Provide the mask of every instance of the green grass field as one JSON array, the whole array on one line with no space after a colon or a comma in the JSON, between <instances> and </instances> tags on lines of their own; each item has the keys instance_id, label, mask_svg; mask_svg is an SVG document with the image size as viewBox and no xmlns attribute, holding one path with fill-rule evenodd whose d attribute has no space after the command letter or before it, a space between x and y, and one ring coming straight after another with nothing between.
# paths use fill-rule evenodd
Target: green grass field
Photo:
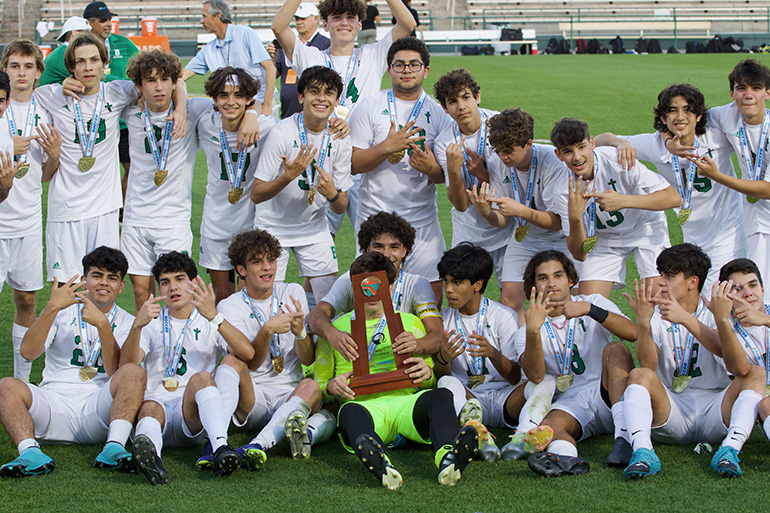
<instances>
[{"instance_id":1,"label":"green grass field","mask_svg":"<svg viewBox=\"0 0 770 513\"><path fill-rule=\"evenodd\" d=\"M96 446L48 447L44 449L57 462L57 470L49 476L0 482L0 511L16 512L83 511L305 511L314 512L393 511L416 512L463 511L681 511L685 510L754 511L768 498L766 484L770 474L770 446L757 429L742 454L744 477L738 480L724 480L709 469L710 455L694 455L692 446L656 448L664 466L662 474L641 482L626 482L619 471L606 468L604 461L612 443L610 435L580 443L580 453L593 465L589 475L547 480L530 472L524 461L471 464L456 488L446 489L437 484L433 456L427 445L389 453L394 464L404 476L405 484L397 494L380 487L354 456L347 454L336 440L315 448L310 461L292 461L286 443L271 451L265 469L255 473L239 471L225 481L194 470L199 449L165 449L163 454L172 484L152 489L141 475L126 475L98 471L90 466L101 448ZM585 118L594 134L609 131L621 134L652 132L652 109L659 91L670 83L689 81L701 89L710 107L730 102L727 74L743 55L705 54L701 55L628 55L436 57L425 87L430 92L437 77L455 66L472 70L482 88L482 107L499 110L517 105L534 114L536 139L546 139L554 122L564 116ZM13 375L11 327L13 316L12 290L6 286L0 296L0 376ZM193 189L193 232L198 232L205 190L205 160L199 154ZM337 239L341 270L346 270L355 255L351 228L346 222ZM439 211L447 243L451 240L450 208L443 185L438 192ZM3 430L0 434L0 462L16 458L16 450ZM231 429L231 444L238 446L250 440L251 434ZM131 312L133 296L129 282L118 303ZM681 242L681 231L669 212L672 243ZM38 294L38 313L44 306L50 293L50 285ZM202 94L203 79L197 77L190 82L190 92ZM40 382L43 357L33 365L32 381ZM632 314L617 290L612 297L628 316ZM507 442L507 432L496 430L499 446ZM287 280L296 280L296 263L288 271ZM489 296L497 300L497 287L488 287ZM199 238L196 233L193 252L197 258ZM637 275L629 264L628 283Z\"/></svg>"}]
</instances>

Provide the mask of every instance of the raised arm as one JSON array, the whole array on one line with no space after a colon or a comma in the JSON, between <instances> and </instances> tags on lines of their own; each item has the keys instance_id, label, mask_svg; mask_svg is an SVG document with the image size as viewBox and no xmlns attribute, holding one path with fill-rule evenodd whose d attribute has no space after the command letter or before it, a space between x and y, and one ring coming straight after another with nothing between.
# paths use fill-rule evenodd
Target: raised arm
<instances>
[{"instance_id":1,"label":"raised arm","mask_svg":"<svg viewBox=\"0 0 770 513\"><path fill-rule=\"evenodd\" d=\"M396 23L392 30L392 37L393 41L410 35L415 30L416 22L408 8L401 0L386 0L393 16L396 20Z\"/></svg>"},{"instance_id":2,"label":"raised arm","mask_svg":"<svg viewBox=\"0 0 770 513\"><path fill-rule=\"evenodd\" d=\"M302 0L286 0L283 5L276 14L271 24L271 28L288 59L291 61L294 49L295 41L295 37L290 28L290 24Z\"/></svg>"}]
</instances>

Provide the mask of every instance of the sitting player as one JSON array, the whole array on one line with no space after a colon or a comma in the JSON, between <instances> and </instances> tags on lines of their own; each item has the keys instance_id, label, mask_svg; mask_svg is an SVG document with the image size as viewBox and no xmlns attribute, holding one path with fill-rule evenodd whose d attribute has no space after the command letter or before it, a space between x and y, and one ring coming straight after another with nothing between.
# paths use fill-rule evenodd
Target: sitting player
<instances>
[{"instance_id":1,"label":"sitting player","mask_svg":"<svg viewBox=\"0 0 770 513\"><path fill-rule=\"evenodd\" d=\"M46 443L106 444L94 462L95 467L129 472L132 468L132 456L124 447L141 404L145 386L145 372L137 364L119 365L121 348L129 332L133 317L115 304L115 300L122 291L128 264L122 253L114 249L100 246L82 259L84 275L79 279L76 275L60 287L55 277L49 302L25 335L21 348L21 356L32 361L45 352L45 363L42 382L39 387L8 377L0 381L0 420L19 452L19 457L0 467L0 476L7 478L45 474L54 470L54 461L42 452L36 440Z\"/></svg>"},{"instance_id":2,"label":"sitting player","mask_svg":"<svg viewBox=\"0 0 770 513\"><path fill-rule=\"evenodd\" d=\"M651 439L670 444L713 443L725 439L711 462L717 471L731 475L741 475L737 453L752 431L756 418L757 405L765 392L765 371L757 366L739 369L731 358L721 363L723 336L731 353L735 354L735 341L730 345L726 323L732 303L726 300L725 283L716 289L721 290L711 307L718 313L722 326L717 334L714 318L700 295L710 267L710 258L695 245L684 243L665 250L658 256L659 292L653 296L650 280L635 287L635 298L627 298L636 315L639 335L636 349L640 367L631 371L623 400L625 418L634 452L630 463L623 473L628 478L641 478L655 474L661 470L661 463L653 448ZM737 373L732 381L725 370L725 365Z\"/></svg>"},{"instance_id":3,"label":"sitting player","mask_svg":"<svg viewBox=\"0 0 770 513\"><path fill-rule=\"evenodd\" d=\"M452 404L452 393L446 389L431 389L435 382L435 377L425 357L413 355L404 361L408 367L403 371L414 381L415 387L358 396L349 385L353 365L324 340L319 338L316 349L316 376L325 397L338 396L342 405L339 411L340 439L347 450L356 454L365 466L386 488L394 490L401 486L403 479L384 453L383 446L393 442L398 433L417 443L431 444L435 454L434 461L439 470L439 484L452 486L458 482L462 472L478 450L478 431L471 425L459 428ZM365 305L367 339L380 341L370 345L369 366L373 373L395 370L394 354L387 324L380 321L384 318L382 301ZM350 275L386 270L391 293L397 278L395 269L389 259L380 253L372 252L361 255L351 266ZM397 313L401 318L405 331L414 338L424 336L424 329L418 317L407 313ZM339 317L334 324L339 330L350 333L352 312Z\"/></svg>"},{"instance_id":4,"label":"sitting player","mask_svg":"<svg viewBox=\"0 0 770 513\"><path fill-rule=\"evenodd\" d=\"M132 451L137 466L153 485L168 483L168 477L160 456L163 445L188 446L202 443L204 436L209 438L213 454L213 468L215 475L229 475L241 465L241 457L226 443L229 418L226 414L223 395L231 397L238 393L233 390L222 392L212 376L221 352L228 351L245 361L254 357L254 350L248 340L216 311L213 285L207 286L197 274L196 265L189 256L175 251L159 256L152 270L158 285L159 297L151 296L138 313L121 355L121 362L144 363L148 375L146 396L138 415ZM163 308L157 303L164 299L167 306Z\"/></svg>"}]
</instances>

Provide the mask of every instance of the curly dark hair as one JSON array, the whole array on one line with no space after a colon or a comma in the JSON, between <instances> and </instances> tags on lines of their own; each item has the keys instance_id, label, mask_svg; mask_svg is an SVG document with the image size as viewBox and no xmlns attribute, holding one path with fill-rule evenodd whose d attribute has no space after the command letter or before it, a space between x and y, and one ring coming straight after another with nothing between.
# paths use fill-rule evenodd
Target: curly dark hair
<instances>
[{"instance_id":1,"label":"curly dark hair","mask_svg":"<svg viewBox=\"0 0 770 513\"><path fill-rule=\"evenodd\" d=\"M426 45L422 40L412 37L406 37L394 41L388 51L387 56L387 63L388 67L392 64L395 54L400 51L413 51L419 53L424 66L427 68L430 63L430 54Z\"/></svg>"},{"instance_id":2,"label":"curly dark hair","mask_svg":"<svg viewBox=\"0 0 770 513\"><path fill-rule=\"evenodd\" d=\"M661 91L658 96L658 104L653 110L655 116L654 121L654 128L660 132L669 132L665 121L665 117L667 112L671 105L673 98L680 96L684 98L688 104L689 110L697 116L701 116L700 120L697 122L695 132L698 136L706 133L707 113L707 109L704 96L698 89L691 85L686 83L671 85Z\"/></svg>"},{"instance_id":3,"label":"curly dark hair","mask_svg":"<svg viewBox=\"0 0 770 513\"><path fill-rule=\"evenodd\" d=\"M552 261L560 262L566 274L573 287L579 282L579 276L574 264L571 259L561 252L556 250L547 250L536 254L529 261L525 269L523 278L524 284L524 290L527 296L535 285L537 269L541 264Z\"/></svg>"},{"instance_id":4,"label":"curly dark hair","mask_svg":"<svg viewBox=\"0 0 770 513\"><path fill-rule=\"evenodd\" d=\"M327 20L328 17L332 15L339 15L349 13L357 15L360 21L364 21L366 18L366 5L364 1L360 0L321 0L317 6L319 13L319 17L323 20Z\"/></svg>"},{"instance_id":5,"label":"curly dark hair","mask_svg":"<svg viewBox=\"0 0 770 513\"><path fill-rule=\"evenodd\" d=\"M242 96L251 99L258 93L260 86L259 80L254 78L244 69L228 66L212 72L208 79L204 84L204 88L206 95L213 99L223 92L229 76L233 75L237 78L239 85L239 91Z\"/></svg>"},{"instance_id":6,"label":"curly dark hair","mask_svg":"<svg viewBox=\"0 0 770 513\"><path fill-rule=\"evenodd\" d=\"M389 285L394 283L397 277L397 274L394 266L390 259L378 252L368 252L359 256L352 264L350 268L350 276L385 270Z\"/></svg>"},{"instance_id":7,"label":"curly dark hair","mask_svg":"<svg viewBox=\"0 0 770 513\"><path fill-rule=\"evenodd\" d=\"M459 97L466 89L470 91L474 98L478 97L480 90L480 86L470 72L465 69L460 68L451 70L440 77L434 85L434 96L445 109L448 100L455 99Z\"/></svg>"},{"instance_id":8,"label":"curly dark hair","mask_svg":"<svg viewBox=\"0 0 770 513\"><path fill-rule=\"evenodd\" d=\"M555 148L560 151L580 143L585 140L591 139L588 125L585 121L575 118L565 117L555 123L550 135L550 139Z\"/></svg>"},{"instance_id":9,"label":"curly dark hair","mask_svg":"<svg viewBox=\"0 0 770 513\"><path fill-rule=\"evenodd\" d=\"M271 260L277 260L281 254L282 248L278 239L266 231L257 229L240 233L234 237L228 249L227 255L233 267L237 269L239 265L245 268L248 263L256 262L260 257L265 256Z\"/></svg>"},{"instance_id":10,"label":"curly dark hair","mask_svg":"<svg viewBox=\"0 0 770 513\"><path fill-rule=\"evenodd\" d=\"M656 265L657 269L660 274L677 274L681 271L686 279L695 276L698 278L698 291L701 292L711 266L711 262L709 257L699 246L689 243L682 243L663 250L656 259Z\"/></svg>"},{"instance_id":11,"label":"curly dark hair","mask_svg":"<svg viewBox=\"0 0 770 513\"><path fill-rule=\"evenodd\" d=\"M92 45L96 46L101 60L105 67L110 61L108 52L102 39L95 35L89 32L82 32L70 42L65 51L64 60L65 67L71 74L75 68L75 50L81 46Z\"/></svg>"},{"instance_id":12,"label":"curly dark hair","mask_svg":"<svg viewBox=\"0 0 770 513\"><path fill-rule=\"evenodd\" d=\"M534 138L534 119L532 115L518 107L511 109L506 109L488 119L486 125L490 144L494 150L509 153L513 151L515 147L523 147Z\"/></svg>"},{"instance_id":13,"label":"curly dark hair","mask_svg":"<svg viewBox=\"0 0 770 513\"><path fill-rule=\"evenodd\" d=\"M184 272L191 281L197 277L197 268L195 263L189 255L175 251L160 255L160 256L152 268L152 273L156 281L159 283L160 275L166 273L171 273Z\"/></svg>"},{"instance_id":14,"label":"curly dark hair","mask_svg":"<svg viewBox=\"0 0 770 513\"><path fill-rule=\"evenodd\" d=\"M374 240L384 234L389 234L401 242L406 250L406 256L410 253L414 245L416 231L408 222L394 212L391 213L381 212L374 214L361 224L358 234L358 240L360 251L364 252L368 251L371 244Z\"/></svg>"},{"instance_id":15,"label":"curly dark hair","mask_svg":"<svg viewBox=\"0 0 770 513\"><path fill-rule=\"evenodd\" d=\"M82 262L83 272L86 276L91 268L103 269L111 273L118 273L122 280L127 273L129 265L125 256L120 250L101 245L83 257Z\"/></svg>"},{"instance_id":16,"label":"curly dark hair","mask_svg":"<svg viewBox=\"0 0 770 513\"><path fill-rule=\"evenodd\" d=\"M137 53L129 61L126 72L126 76L136 85L141 87L143 80L149 78L155 69L158 78L169 78L175 84L181 75L182 69L181 63L178 57L172 53L166 53L156 49Z\"/></svg>"}]
</instances>

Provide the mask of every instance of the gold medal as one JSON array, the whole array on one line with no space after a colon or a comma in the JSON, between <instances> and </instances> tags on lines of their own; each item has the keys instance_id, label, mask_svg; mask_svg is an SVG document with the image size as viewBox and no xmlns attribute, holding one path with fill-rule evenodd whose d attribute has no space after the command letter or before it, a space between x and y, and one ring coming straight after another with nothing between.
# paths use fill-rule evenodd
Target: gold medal
<instances>
[{"instance_id":1,"label":"gold medal","mask_svg":"<svg viewBox=\"0 0 770 513\"><path fill-rule=\"evenodd\" d=\"M474 389L485 382L485 376L483 375L471 375L468 380L468 387L472 390Z\"/></svg>"},{"instance_id":2,"label":"gold medal","mask_svg":"<svg viewBox=\"0 0 770 513\"><path fill-rule=\"evenodd\" d=\"M309 191L307 201L308 199L308 204L311 205L315 202L314 201L316 193L316 189L310 189Z\"/></svg>"},{"instance_id":3,"label":"gold medal","mask_svg":"<svg viewBox=\"0 0 770 513\"><path fill-rule=\"evenodd\" d=\"M335 106L334 112L337 117L343 120L347 119L349 115L349 109L344 106L340 105L336 107Z\"/></svg>"},{"instance_id":4,"label":"gold medal","mask_svg":"<svg viewBox=\"0 0 770 513\"><path fill-rule=\"evenodd\" d=\"M164 183L166 179L168 174L168 170L157 170L154 174L154 182L156 186L160 186Z\"/></svg>"},{"instance_id":5,"label":"gold medal","mask_svg":"<svg viewBox=\"0 0 770 513\"><path fill-rule=\"evenodd\" d=\"M179 386L179 382L177 378L172 376L173 377L163 377L162 380L163 387L170 392L175 392Z\"/></svg>"},{"instance_id":6,"label":"gold medal","mask_svg":"<svg viewBox=\"0 0 770 513\"><path fill-rule=\"evenodd\" d=\"M91 156L84 156L79 159L78 167L82 172L86 172L92 168L95 162L95 157Z\"/></svg>"},{"instance_id":7,"label":"gold medal","mask_svg":"<svg viewBox=\"0 0 770 513\"><path fill-rule=\"evenodd\" d=\"M688 220L692 212L693 211L689 208L683 208L685 209L681 209L678 215L678 221L681 226L682 226L687 223Z\"/></svg>"},{"instance_id":8,"label":"gold medal","mask_svg":"<svg viewBox=\"0 0 770 513\"><path fill-rule=\"evenodd\" d=\"M766 388L766 392L765 397L770 396L770 385L767 385Z\"/></svg>"},{"instance_id":9,"label":"gold medal","mask_svg":"<svg viewBox=\"0 0 770 513\"><path fill-rule=\"evenodd\" d=\"M19 179L25 176L29 170L30 165L26 162L21 164L17 170L15 177L15 178Z\"/></svg>"},{"instance_id":10,"label":"gold medal","mask_svg":"<svg viewBox=\"0 0 770 513\"><path fill-rule=\"evenodd\" d=\"M564 392L570 388L572 384L574 379L574 375L570 374L567 374L558 376L557 381L557 388L559 392Z\"/></svg>"},{"instance_id":11,"label":"gold medal","mask_svg":"<svg viewBox=\"0 0 770 513\"><path fill-rule=\"evenodd\" d=\"M390 153L388 157L388 161L392 164L396 164L400 162L403 158L406 152L405 150L402 150Z\"/></svg>"},{"instance_id":12,"label":"gold medal","mask_svg":"<svg viewBox=\"0 0 770 513\"><path fill-rule=\"evenodd\" d=\"M760 198L749 196L747 196L747 201L751 204L753 204L760 200L758 199Z\"/></svg>"},{"instance_id":13,"label":"gold medal","mask_svg":"<svg viewBox=\"0 0 770 513\"><path fill-rule=\"evenodd\" d=\"M79 371L78 375L80 380L84 382L87 382L91 380L95 377L97 373L97 368L89 366L83 366Z\"/></svg>"},{"instance_id":14,"label":"gold medal","mask_svg":"<svg viewBox=\"0 0 770 513\"><path fill-rule=\"evenodd\" d=\"M526 237L528 233L529 227L528 223L527 225L518 226L515 231L514 237L517 242L522 242Z\"/></svg>"},{"instance_id":15,"label":"gold medal","mask_svg":"<svg viewBox=\"0 0 770 513\"><path fill-rule=\"evenodd\" d=\"M676 376L673 380L673 391L676 393L681 393L687 389L692 379L692 376Z\"/></svg>"},{"instance_id":16,"label":"gold medal","mask_svg":"<svg viewBox=\"0 0 770 513\"><path fill-rule=\"evenodd\" d=\"M284 367L284 358L281 354L280 356L274 358L273 357L271 362L273 367L274 371L279 374L281 373Z\"/></svg>"},{"instance_id":17,"label":"gold medal","mask_svg":"<svg viewBox=\"0 0 770 513\"><path fill-rule=\"evenodd\" d=\"M109 67L105 67L104 69L104 73L105 75L109 75L111 71L111 68Z\"/></svg>"},{"instance_id":18,"label":"gold medal","mask_svg":"<svg viewBox=\"0 0 770 513\"><path fill-rule=\"evenodd\" d=\"M240 188L235 188L231 189L228 193L228 199L229 203L235 205L241 199L243 192L243 188L238 187Z\"/></svg>"},{"instance_id":19,"label":"gold medal","mask_svg":"<svg viewBox=\"0 0 770 513\"><path fill-rule=\"evenodd\" d=\"M583 243L583 250L587 253L588 253L592 252L595 248L597 244L598 240L598 236L597 235L593 235L586 238Z\"/></svg>"}]
</instances>

